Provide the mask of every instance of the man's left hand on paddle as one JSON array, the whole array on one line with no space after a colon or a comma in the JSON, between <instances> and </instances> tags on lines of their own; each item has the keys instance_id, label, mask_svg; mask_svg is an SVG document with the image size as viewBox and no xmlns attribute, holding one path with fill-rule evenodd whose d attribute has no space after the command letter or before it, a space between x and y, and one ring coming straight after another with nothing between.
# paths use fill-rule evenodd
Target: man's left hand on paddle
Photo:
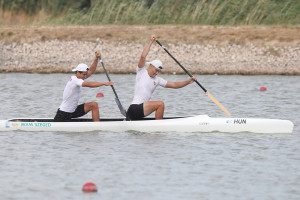
<instances>
[{"instance_id":1,"label":"man's left hand on paddle","mask_svg":"<svg viewBox=\"0 0 300 200\"><path fill-rule=\"evenodd\" d=\"M189 80L190 84L197 80L197 78L193 76L193 78L192 76Z\"/></svg>"},{"instance_id":2,"label":"man's left hand on paddle","mask_svg":"<svg viewBox=\"0 0 300 200\"><path fill-rule=\"evenodd\" d=\"M110 81L111 82L107 82L106 81L105 86L113 86L114 84L114 82Z\"/></svg>"}]
</instances>

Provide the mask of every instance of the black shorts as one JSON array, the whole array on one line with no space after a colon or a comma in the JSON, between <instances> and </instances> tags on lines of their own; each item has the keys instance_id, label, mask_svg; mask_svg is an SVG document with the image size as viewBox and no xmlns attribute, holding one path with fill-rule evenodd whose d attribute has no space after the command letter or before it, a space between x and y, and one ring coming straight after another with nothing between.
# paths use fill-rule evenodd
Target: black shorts
<instances>
[{"instance_id":1,"label":"black shorts","mask_svg":"<svg viewBox=\"0 0 300 200\"><path fill-rule=\"evenodd\" d=\"M61 111L62 110L58 109L56 115L54 119L55 122L60 122L71 121L72 118L77 118L82 116L86 114L84 110L84 104L81 104L77 106L76 110L72 113Z\"/></svg>"},{"instance_id":2,"label":"black shorts","mask_svg":"<svg viewBox=\"0 0 300 200\"><path fill-rule=\"evenodd\" d=\"M141 104L131 104L128 109L127 112L127 118L129 118L129 120L139 120L145 117L144 114L143 103Z\"/></svg>"}]
</instances>

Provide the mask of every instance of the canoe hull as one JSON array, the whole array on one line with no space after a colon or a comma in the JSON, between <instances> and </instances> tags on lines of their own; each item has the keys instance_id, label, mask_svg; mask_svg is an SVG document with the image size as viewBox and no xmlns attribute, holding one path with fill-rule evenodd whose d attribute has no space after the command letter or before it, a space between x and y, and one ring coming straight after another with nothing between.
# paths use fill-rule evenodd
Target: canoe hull
<instances>
[{"instance_id":1,"label":"canoe hull","mask_svg":"<svg viewBox=\"0 0 300 200\"><path fill-rule=\"evenodd\" d=\"M24 119L20 120L16 119L6 120L0 120L0 131L20 131L41 132L45 131L50 132L79 132L102 131L122 132L127 131L150 132L180 132L184 133L191 132L214 132L235 133L240 132L263 133L292 133L294 124L290 120L270 119L246 118L211 118L206 115L197 115L199 116L170 118L161 120L124 121L121 119L104 119L100 122L85 121L63 122L53 122L50 118L49 120L40 118L35 120L29 119L28 120Z\"/></svg>"}]
</instances>

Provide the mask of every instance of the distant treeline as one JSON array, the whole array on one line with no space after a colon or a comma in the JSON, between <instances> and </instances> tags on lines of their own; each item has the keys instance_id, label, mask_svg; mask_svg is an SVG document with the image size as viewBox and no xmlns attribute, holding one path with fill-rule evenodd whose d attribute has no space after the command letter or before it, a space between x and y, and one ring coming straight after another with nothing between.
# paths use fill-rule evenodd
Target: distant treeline
<instances>
[{"instance_id":1,"label":"distant treeline","mask_svg":"<svg viewBox=\"0 0 300 200\"><path fill-rule=\"evenodd\" d=\"M0 5L2 9L2 13L0 16L0 23L3 23L6 15L2 14L8 12L12 15L17 15L22 12L28 16L29 24L46 24L69 25L88 25L111 24L142 25L167 24L204 25L296 25L300 24L300 0L0 0ZM42 21L39 17L42 12L43 16Z\"/></svg>"}]
</instances>

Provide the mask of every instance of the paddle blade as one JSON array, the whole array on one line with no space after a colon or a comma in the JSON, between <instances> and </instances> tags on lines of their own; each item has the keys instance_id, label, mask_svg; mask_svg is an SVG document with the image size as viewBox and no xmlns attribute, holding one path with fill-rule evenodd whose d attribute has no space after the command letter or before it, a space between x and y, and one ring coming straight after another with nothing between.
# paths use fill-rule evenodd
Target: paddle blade
<instances>
[{"instance_id":1,"label":"paddle blade","mask_svg":"<svg viewBox=\"0 0 300 200\"><path fill-rule=\"evenodd\" d=\"M226 113L227 116L230 116L231 114L217 101L207 90L206 93L209 97L222 111Z\"/></svg>"},{"instance_id":2,"label":"paddle blade","mask_svg":"<svg viewBox=\"0 0 300 200\"><path fill-rule=\"evenodd\" d=\"M117 98L115 98L115 100L118 106L121 113L125 118L126 116L126 112L122 105L121 104L120 100Z\"/></svg>"},{"instance_id":3,"label":"paddle blade","mask_svg":"<svg viewBox=\"0 0 300 200\"><path fill-rule=\"evenodd\" d=\"M95 96L98 97L104 97L103 93L99 93Z\"/></svg>"}]
</instances>

